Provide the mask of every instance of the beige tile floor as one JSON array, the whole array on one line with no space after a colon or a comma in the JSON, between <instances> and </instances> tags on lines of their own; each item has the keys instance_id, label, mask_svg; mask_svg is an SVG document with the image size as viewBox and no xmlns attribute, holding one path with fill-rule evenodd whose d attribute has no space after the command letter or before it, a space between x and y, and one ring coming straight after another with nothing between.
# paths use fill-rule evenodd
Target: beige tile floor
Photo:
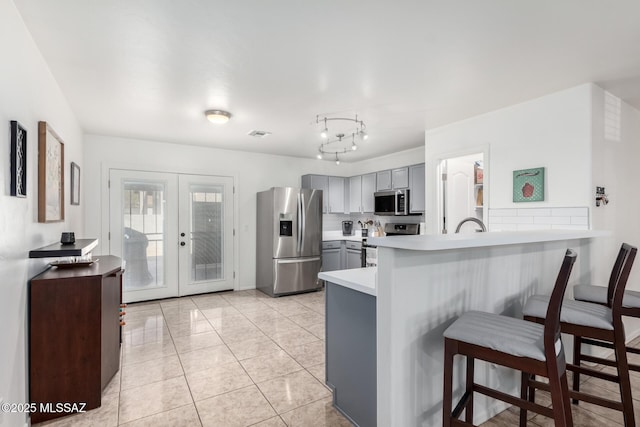
<instances>
[{"instance_id":1,"label":"beige tile floor","mask_svg":"<svg viewBox=\"0 0 640 427\"><path fill-rule=\"evenodd\" d=\"M332 406L330 390L324 386L324 291L274 299L254 290L203 295L128 305L123 337L121 368L104 392L101 407L85 413L43 423L37 426L163 427L220 426L302 426L351 426ZM624 425L620 412L585 403L573 407L574 426ZM615 385L601 380L587 379L581 387L583 391L601 394L605 390L613 400L619 396ZM510 408L482 425L486 427L519 425L518 409ZM536 427L553 426L553 420L530 413L528 425ZM632 372L633 396L640 399L640 373ZM537 401L550 406L550 398L539 391ZM640 426L640 401L634 399L637 419ZM630 355L631 362L640 363L640 355ZM640 346L639 338L632 345Z\"/></svg>"},{"instance_id":2,"label":"beige tile floor","mask_svg":"<svg viewBox=\"0 0 640 427\"><path fill-rule=\"evenodd\" d=\"M123 336L121 368L104 392L101 407L85 413L43 423L38 426L128 426L168 426L350 426L349 422L331 406L331 391L324 385L324 291L274 299L254 290L203 295L128 305Z\"/></svg>"}]
</instances>

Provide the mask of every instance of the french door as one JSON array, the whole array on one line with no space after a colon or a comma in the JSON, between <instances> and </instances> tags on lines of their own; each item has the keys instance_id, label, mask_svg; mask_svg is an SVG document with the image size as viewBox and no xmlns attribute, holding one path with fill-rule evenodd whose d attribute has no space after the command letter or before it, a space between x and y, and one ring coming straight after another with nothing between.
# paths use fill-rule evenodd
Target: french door
<instances>
[{"instance_id":1,"label":"french door","mask_svg":"<svg viewBox=\"0 0 640 427\"><path fill-rule=\"evenodd\" d=\"M126 262L123 286L123 299L127 302L164 298L233 289L233 177L224 177L110 169L110 252L123 258Z\"/></svg>"}]
</instances>

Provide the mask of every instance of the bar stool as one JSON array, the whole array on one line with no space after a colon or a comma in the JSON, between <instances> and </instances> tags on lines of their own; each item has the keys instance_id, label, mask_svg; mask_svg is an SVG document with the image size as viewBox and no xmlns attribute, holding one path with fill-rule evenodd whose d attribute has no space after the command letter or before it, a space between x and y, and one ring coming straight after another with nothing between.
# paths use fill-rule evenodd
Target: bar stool
<instances>
[{"instance_id":1,"label":"bar stool","mask_svg":"<svg viewBox=\"0 0 640 427\"><path fill-rule=\"evenodd\" d=\"M443 410L443 426L448 427L454 425L473 426L473 393L476 392L541 414L553 418L556 426L564 427L573 426L567 384L565 355L560 337L560 308L571 271L576 258L576 253L569 249L565 255L548 306L546 320L542 326L532 322L495 314L473 311L462 314L445 332ZM488 362L512 368L534 375L540 375L549 378L552 401L552 409L529 401L525 394L520 398L474 383L474 362L475 358ZM456 354L466 356L466 386L465 393L452 412L453 361ZM465 409L465 422L457 419Z\"/></svg>"},{"instance_id":2,"label":"bar stool","mask_svg":"<svg viewBox=\"0 0 640 427\"><path fill-rule=\"evenodd\" d=\"M618 254L611 273L608 286L576 285L573 290L575 300L594 303L604 305L611 307L616 284L616 280L622 269L622 264L624 260L625 248L623 243ZM628 290L625 290L621 309L622 316L626 316L640 318L640 292ZM608 348L612 348L611 344L589 339L583 339L581 343L604 347ZM626 349L627 353L640 354L640 349L627 346ZM629 363L629 369L633 371L640 372L640 365L633 364Z\"/></svg>"},{"instance_id":3,"label":"bar stool","mask_svg":"<svg viewBox=\"0 0 640 427\"><path fill-rule=\"evenodd\" d=\"M581 400L594 404L622 411L626 427L635 426L628 362L626 352L624 325L622 321L622 302L628 277L636 255L637 248L624 243L621 250L622 256L619 275L614 271L615 282L613 297L608 306L580 301L567 300L563 301L560 322L561 332L574 335L574 364L567 364L567 369L574 373L573 386L569 393L575 404ZM621 400L620 402L584 393L579 391L580 384L579 379L580 374L618 383L620 388ZM539 323L545 323L545 311L550 300L548 296L534 295L527 302L523 310L524 319ZM615 352L616 360L612 361L588 355L582 353L582 344L593 340L608 344ZM548 389L547 385L537 381L531 376L523 376L522 388L526 388L531 401L535 401L535 389ZM581 365L581 361L585 361L617 367L618 375L607 374ZM526 418L526 409L520 415Z\"/></svg>"}]
</instances>

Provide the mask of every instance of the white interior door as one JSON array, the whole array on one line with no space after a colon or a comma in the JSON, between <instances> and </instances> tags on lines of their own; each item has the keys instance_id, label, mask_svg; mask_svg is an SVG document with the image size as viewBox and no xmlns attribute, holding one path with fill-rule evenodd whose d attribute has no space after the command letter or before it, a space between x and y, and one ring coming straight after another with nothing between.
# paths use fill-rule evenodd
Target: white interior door
<instances>
[{"instance_id":1,"label":"white interior door","mask_svg":"<svg viewBox=\"0 0 640 427\"><path fill-rule=\"evenodd\" d=\"M233 178L196 175L181 175L179 177L179 265L179 295L186 295L234 289L233 255Z\"/></svg>"},{"instance_id":2,"label":"white interior door","mask_svg":"<svg viewBox=\"0 0 640 427\"><path fill-rule=\"evenodd\" d=\"M110 169L110 253L119 256L126 262L123 280L123 301L130 302L172 297L178 295L177 259L178 255L178 233L177 229L178 205L178 191L176 174Z\"/></svg>"},{"instance_id":3,"label":"white interior door","mask_svg":"<svg viewBox=\"0 0 640 427\"><path fill-rule=\"evenodd\" d=\"M474 185L476 162L483 160L483 153L467 155L442 160L440 167L446 179L442 180L442 197L439 204L441 221L446 224L447 233L454 233L459 223L467 217L474 217L483 220L483 206L478 206L478 191L483 191L483 185ZM479 227L474 222L468 222L463 225L460 232L474 232Z\"/></svg>"},{"instance_id":4,"label":"white interior door","mask_svg":"<svg viewBox=\"0 0 640 427\"><path fill-rule=\"evenodd\" d=\"M453 158L447 160L447 217L450 233L455 232L455 229L462 219L473 216L475 206L474 191L474 158L466 155L465 157Z\"/></svg>"}]
</instances>

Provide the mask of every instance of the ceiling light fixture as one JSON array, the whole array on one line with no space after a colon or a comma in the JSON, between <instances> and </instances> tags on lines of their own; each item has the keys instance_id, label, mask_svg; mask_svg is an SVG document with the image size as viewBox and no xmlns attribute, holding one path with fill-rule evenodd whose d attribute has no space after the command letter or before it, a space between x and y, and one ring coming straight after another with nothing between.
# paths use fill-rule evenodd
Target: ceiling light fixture
<instances>
[{"instance_id":1,"label":"ceiling light fixture","mask_svg":"<svg viewBox=\"0 0 640 427\"><path fill-rule=\"evenodd\" d=\"M320 135L323 140L318 149L319 153L316 158L323 159L323 154L328 154L335 155L335 161L338 166L340 163L339 154L345 154L357 150L358 146L355 140L363 141L368 139L368 134L366 131L366 126L362 120L359 120L357 114L354 118L330 117L317 115L316 120L316 124L323 125ZM329 131L328 126L328 121L335 121L337 130L335 134ZM351 144L347 144L350 136Z\"/></svg>"},{"instance_id":2,"label":"ceiling light fixture","mask_svg":"<svg viewBox=\"0 0 640 427\"><path fill-rule=\"evenodd\" d=\"M223 110L207 110L204 114L211 123L218 124L223 124L229 121L232 115L228 112Z\"/></svg>"}]
</instances>

